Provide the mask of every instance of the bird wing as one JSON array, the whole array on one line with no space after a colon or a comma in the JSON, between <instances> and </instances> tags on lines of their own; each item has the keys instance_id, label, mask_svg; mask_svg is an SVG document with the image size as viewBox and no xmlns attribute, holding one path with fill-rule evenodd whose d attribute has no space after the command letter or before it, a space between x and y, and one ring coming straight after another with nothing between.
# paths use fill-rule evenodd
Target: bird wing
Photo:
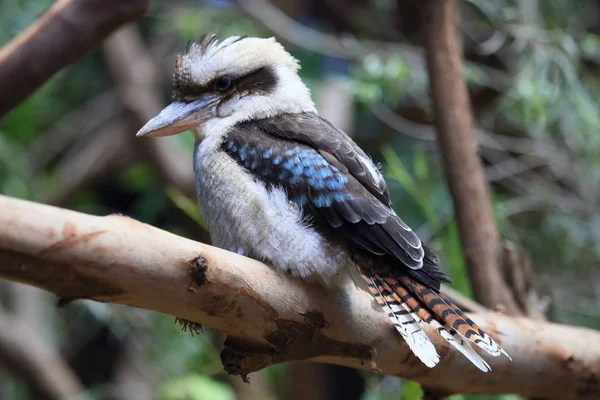
<instances>
[{"instance_id":1,"label":"bird wing","mask_svg":"<svg viewBox=\"0 0 600 400\"><path fill-rule=\"evenodd\" d=\"M337 128L332 124L315 113L298 113L296 114L284 114L276 117L262 119L255 122L256 126L263 131L277 137L303 143L316 149L330 162L341 170L350 174L376 198L386 206L392 208L389 191L382 176L369 157L347 134Z\"/></svg>"},{"instance_id":2,"label":"bird wing","mask_svg":"<svg viewBox=\"0 0 600 400\"><path fill-rule=\"evenodd\" d=\"M387 256L398 260L423 282L435 288L439 288L439 281L448 280L434 263L426 264L428 268L421 270L427 259L425 249L417 235L399 218L391 207L387 185L373 173L374 167L366 155L349 137L315 114L293 114L256 121L250 121L236 126L228 132L223 143L223 150L254 175L268 184L284 188L290 200L302 207L305 214L321 230L343 235L363 251L378 256Z\"/></svg>"}]
</instances>

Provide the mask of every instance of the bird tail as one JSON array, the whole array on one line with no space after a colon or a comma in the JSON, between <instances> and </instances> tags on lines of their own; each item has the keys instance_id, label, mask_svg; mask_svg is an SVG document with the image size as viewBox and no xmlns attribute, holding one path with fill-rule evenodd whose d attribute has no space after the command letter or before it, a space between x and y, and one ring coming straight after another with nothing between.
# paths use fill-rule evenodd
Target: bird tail
<instances>
[{"instance_id":1,"label":"bird tail","mask_svg":"<svg viewBox=\"0 0 600 400\"><path fill-rule=\"evenodd\" d=\"M510 358L499 345L445 296L422 284L413 278L408 276L395 278L385 277L359 268L362 277L368 285L369 291L386 312L397 330L406 341L413 352L428 367L434 367L440 359L430 340L420 327L424 323L428 324L433 328L452 346L460 352L478 368L485 372L492 370L485 360L469 344L474 344L493 356L504 354Z\"/></svg>"}]
</instances>

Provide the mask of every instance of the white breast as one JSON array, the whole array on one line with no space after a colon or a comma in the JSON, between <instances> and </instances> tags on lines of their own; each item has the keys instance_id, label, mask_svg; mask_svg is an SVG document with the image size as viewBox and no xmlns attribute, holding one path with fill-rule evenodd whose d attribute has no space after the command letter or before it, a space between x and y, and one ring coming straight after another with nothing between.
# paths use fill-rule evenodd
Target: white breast
<instances>
[{"instance_id":1,"label":"white breast","mask_svg":"<svg viewBox=\"0 0 600 400\"><path fill-rule=\"evenodd\" d=\"M218 146L208 137L195 148L195 160L196 182L199 208L209 226L212 240L214 245L269 263L278 270L304 278L317 274L326 280L347 262L343 254L337 247L330 244L317 232L303 221L300 208L288 200L283 188L267 188L262 182L257 181L234 160L218 148Z\"/></svg>"}]
</instances>

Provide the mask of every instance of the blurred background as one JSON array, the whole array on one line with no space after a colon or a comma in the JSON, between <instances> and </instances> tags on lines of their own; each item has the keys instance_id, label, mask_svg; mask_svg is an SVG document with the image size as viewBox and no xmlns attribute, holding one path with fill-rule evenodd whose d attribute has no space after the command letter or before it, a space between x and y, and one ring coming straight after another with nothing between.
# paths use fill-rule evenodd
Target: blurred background
<instances>
[{"instance_id":1,"label":"blurred background","mask_svg":"<svg viewBox=\"0 0 600 400\"><path fill-rule=\"evenodd\" d=\"M99 215L120 213L195 240L211 242L193 199L192 134L163 139L135 139L135 132L170 100L172 70L176 53L204 33L274 36L302 63L301 75L311 89L321 114L349 133L383 167L397 212L440 254L445 268L455 282L454 288L470 296L457 230L435 140L423 50L418 41L415 13L418 1L370 0L247 0L154 2L148 16L121 29L88 55L58 73L29 98L0 121L0 193ZM494 210L503 236L528 250L533 262L533 301L549 320L600 329L600 114L600 0L464 0L461 5L461 28L465 57L465 67L480 146L480 152L493 193ZM59 309L56 297L30 287L0 281L0 318L11 318L33 334L32 341L63 358L85 389L80 399L165 399L180 400L279 399L410 400L422 398L420 385L414 382L336 366L312 364L274 366L251 376L251 386L223 372L219 357L222 335L208 330L184 333L173 317L121 306L79 300ZM53 2L46 0L1 0L0 5L0 46L8 42L35 20ZM21 366L0 357L0 399L45 398L15 373ZM450 399L518 399L514 396L454 396Z\"/></svg>"}]
</instances>

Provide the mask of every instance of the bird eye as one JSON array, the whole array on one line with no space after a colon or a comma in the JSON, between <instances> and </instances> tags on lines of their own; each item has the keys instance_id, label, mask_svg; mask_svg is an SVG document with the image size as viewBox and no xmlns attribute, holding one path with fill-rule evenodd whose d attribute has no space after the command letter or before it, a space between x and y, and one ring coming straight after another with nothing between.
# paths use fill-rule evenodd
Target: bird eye
<instances>
[{"instance_id":1,"label":"bird eye","mask_svg":"<svg viewBox=\"0 0 600 400\"><path fill-rule=\"evenodd\" d=\"M216 80L215 85L216 90L221 92L225 91L230 88L232 82L231 78L225 77L223 77Z\"/></svg>"}]
</instances>

